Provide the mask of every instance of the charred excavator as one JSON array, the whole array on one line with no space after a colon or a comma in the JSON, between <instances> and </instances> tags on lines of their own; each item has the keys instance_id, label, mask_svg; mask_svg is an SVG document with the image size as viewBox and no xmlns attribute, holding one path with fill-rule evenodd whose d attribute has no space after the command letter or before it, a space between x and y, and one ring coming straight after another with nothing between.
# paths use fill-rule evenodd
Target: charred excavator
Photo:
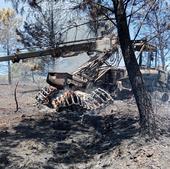
<instances>
[{"instance_id":1,"label":"charred excavator","mask_svg":"<svg viewBox=\"0 0 170 169\"><path fill-rule=\"evenodd\" d=\"M61 89L66 86L78 88L85 88L93 84L99 86L104 86L111 89L114 85L117 80L125 76L126 73L124 69L119 69L118 66L121 60L121 57L119 53L119 47L117 38L115 37L109 38L106 37L102 38L95 38L84 40L74 41L62 43L55 48L49 49L45 49L37 51L31 52L21 53L17 50L15 54L8 56L0 57L0 62L4 61L8 61L10 60L14 63L18 62L23 59L46 56L51 56L55 58L64 57L62 58L70 57L74 56L82 52L86 52L91 55L91 52L95 52L95 55L89 59L89 61L79 67L77 71L73 72L72 74L66 73L49 72L47 78L47 83L54 87ZM144 41L133 41L135 51L139 51L141 53L144 51L154 51L157 49L153 45L149 44Z\"/></svg>"},{"instance_id":2,"label":"charred excavator","mask_svg":"<svg viewBox=\"0 0 170 169\"><path fill-rule=\"evenodd\" d=\"M59 57L70 57L75 55L81 52L87 52L89 55L91 52L95 52L95 55L89 59L89 61L79 67L76 71L71 74L67 73L49 72L47 78L47 82L51 87L42 89L36 98L39 103L47 105L49 107L54 108L58 111L61 109L71 107L79 107L88 110L96 109L100 108L110 102L113 101L112 97L109 93L114 92L117 87L117 81L121 82L121 88L126 88L130 89L127 75L126 70L118 68L121 58L119 54L119 47L118 43L117 38L104 38L83 40L70 42L66 42L60 45L54 49L47 49L39 51L26 53L20 53L16 52L16 54L10 56L0 57L0 61L6 61L10 60L15 63L22 59L30 58L35 57L48 56L50 55L56 58ZM141 65L141 70L146 69L142 67L142 51L152 52L156 52L156 47L144 41L133 41L134 50L139 52L140 63ZM156 73L160 75L161 70ZM145 70L151 70L150 67ZM143 74L148 74L147 71ZM109 91L108 94L105 90Z\"/></svg>"},{"instance_id":3,"label":"charred excavator","mask_svg":"<svg viewBox=\"0 0 170 169\"><path fill-rule=\"evenodd\" d=\"M85 88L91 84L100 81L100 79L107 71L108 73L112 66L112 68L117 68L121 58L120 57L120 56L115 54L119 52L118 51L117 38L100 38L96 39L97 38L94 39L82 40L70 42L66 42L59 45L55 48L51 49L46 49L33 52L21 53L20 54L18 50L15 54L8 56L0 57L0 62L4 61L8 61L10 60L14 63L18 62L23 59L25 59L44 56L50 56L50 55L55 58L64 57L62 58L70 57L74 56L82 52L87 52L90 56L91 52L95 52L95 56L91 57L89 61L83 65L76 71L71 74L67 73L65 73L49 72L47 78L47 83L54 87L57 87L58 89L62 89L66 86L78 88ZM108 81L108 77L107 80L105 81ZM111 80L110 83L112 83Z\"/></svg>"}]
</instances>

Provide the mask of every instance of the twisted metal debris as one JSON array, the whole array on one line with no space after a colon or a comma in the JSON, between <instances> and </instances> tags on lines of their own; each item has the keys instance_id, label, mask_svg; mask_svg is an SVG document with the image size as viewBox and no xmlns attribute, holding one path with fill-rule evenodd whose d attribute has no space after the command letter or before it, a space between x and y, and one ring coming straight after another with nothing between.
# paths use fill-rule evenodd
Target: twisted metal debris
<instances>
[{"instance_id":1,"label":"twisted metal debris","mask_svg":"<svg viewBox=\"0 0 170 169\"><path fill-rule=\"evenodd\" d=\"M36 97L36 101L37 100L39 104L42 104L54 109L56 109L56 111L60 111L64 109L69 109L71 108L89 110L96 110L103 107L107 106L108 104L113 102L111 95L104 90L100 88L98 88L94 90L90 93L79 91L66 90L62 92L58 90L55 88L49 87L51 88L44 88L40 91Z\"/></svg>"}]
</instances>

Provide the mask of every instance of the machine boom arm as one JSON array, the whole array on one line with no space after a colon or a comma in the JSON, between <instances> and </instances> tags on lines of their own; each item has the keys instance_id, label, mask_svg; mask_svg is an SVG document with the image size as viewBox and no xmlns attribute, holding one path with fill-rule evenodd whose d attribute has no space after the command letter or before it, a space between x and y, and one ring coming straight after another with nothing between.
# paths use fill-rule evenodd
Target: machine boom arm
<instances>
[{"instance_id":1,"label":"machine boom arm","mask_svg":"<svg viewBox=\"0 0 170 169\"><path fill-rule=\"evenodd\" d=\"M38 57L50 55L54 57L61 57L59 56L65 57L69 57L69 55L65 56L63 55L70 52L74 52L89 51L95 50L96 46L96 41L92 40L90 41L81 41L77 43L78 42L72 43L68 43L61 44L56 48L45 49L37 51L28 52L24 53L16 53L8 56L4 56L0 57L0 62L7 61L12 60L10 61L17 62L21 59L24 59Z\"/></svg>"},{"instance_id":2,"label":"machine boom arm","mask_svg":"<svg viewBox=\"0 0 170 169\"><path fill-rule=\"evenodd\" d=\"M6 61L10 61L10 60L15 63L15 62L19 62L20 59L24 59L37 57L48 56L50 55L57 58L58 57L70 57L73 55L67 55L71 52L83 52L94 51L98 51L102 52L114 49L118 44L117 38L109 39L111 38L90 38L92 39L79 40L77 41L65 42L59 45L55 48L41 49L43 50L36 51L32 51L23 53L17 52L16 53L11 55L5 56L0 57L0 62ZM135 41L134 44L134 50L139 52L143 44L144 46L143 50L148 51L156 51L156 47L155 47L152 45L142 41Z\"/></svg>"}]
</instances>

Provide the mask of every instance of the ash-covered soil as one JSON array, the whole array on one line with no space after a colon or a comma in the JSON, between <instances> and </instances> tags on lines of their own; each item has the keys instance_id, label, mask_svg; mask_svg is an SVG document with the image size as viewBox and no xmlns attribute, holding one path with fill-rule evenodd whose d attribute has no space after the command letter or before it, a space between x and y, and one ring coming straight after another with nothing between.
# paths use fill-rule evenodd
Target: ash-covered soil
<instances>
[{"instance_id":1,"label":"ash-covered soil","mask_svg":"<svg viewBox=\"0 0 170 169\"><path fill-rule=\"evenodd\" d=\"M17 90L17 97L19 105L19 111L15 112L16 107L14 97L14 91L15 85L0 85L0 169L71 169L156 169L170 169L170 115L169 103L161 103L155 102L154 107L156 111L157 121L159 128L158 132L159 138L158 140L153 140L149 142L146 138L142 138L139 134L138 113L133 99L121 101L122 100L117 100L111 105L97 112L63 111L58 113L44 108L38 109L35 105L35 100L34 98L39 88L36 84L19 83Z\"/></svg>"}]
</instances>

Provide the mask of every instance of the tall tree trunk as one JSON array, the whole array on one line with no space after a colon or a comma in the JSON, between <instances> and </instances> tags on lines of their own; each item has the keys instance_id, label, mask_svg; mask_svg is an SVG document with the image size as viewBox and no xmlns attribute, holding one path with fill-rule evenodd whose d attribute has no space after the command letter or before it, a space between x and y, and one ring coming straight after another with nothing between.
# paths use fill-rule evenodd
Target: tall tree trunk
<instances>
[{"instance_id":1,"label":"tall tree trunk","mask_svg":"<svg viewBox=\"0 0 170 169\"><path fill-rule=\"evenodd\" d=\"M11 78L12 80L11 75L11 65L9 60L8 62L8 84L11 85L12 83L12 81ZM9 50L9 46L7 44L7 55L11 54L10 53Z\"/></svg>"},{"instance_id":2,"label":"tall tree trunk","mask_svg":"<svg viewBox=\"0 0 170 169\"><path fill-rule=\"evenodd\" d=\"M50 46L51 48L55 48L56 47L55 40L54 25L54 4L52 0L50 3ZM52 54L52 62L53 66L52 64L53 70L55 67L55 59Z\"/></svg>"},{"instance_id":3,"label":"tall tree trunk","mask_svg":"<svg viewBox=\"0 0 170 169\"><path fill-rule=\"evenodd\" d=\"M140 71L139 66L137 62L130 38L129 30L128 28L126 15L124 7L123 0L112 0L113 2L115 12L115 16L117 24L117 26L119 41L123 56L125 64L131 84L134 96L138 107L140 118L141 133L145 135L150 135L148 136L154 137L155 135L155 124L154 113L153 109L150 95L147 92L145 88L141 72Z\"/></svg>"}]
</instances>

